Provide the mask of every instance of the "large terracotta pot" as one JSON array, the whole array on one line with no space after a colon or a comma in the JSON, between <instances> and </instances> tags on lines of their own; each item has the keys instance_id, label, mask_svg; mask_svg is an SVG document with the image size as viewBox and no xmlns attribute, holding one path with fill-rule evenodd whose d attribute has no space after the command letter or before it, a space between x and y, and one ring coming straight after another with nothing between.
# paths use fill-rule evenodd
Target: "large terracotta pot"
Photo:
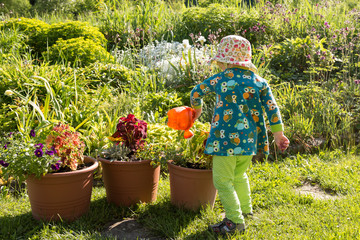
<instances>
[{"instance_id":1,"label":"large terracotta pot","mask_svg":"<svg viewBox=\"0 0 360 240\"><path fill-rule=\"evenodd\" d=\"M170 178L170 187L171 203L177 206L196 211L200 209L200 207L207 205L213 207L216 197L217 191L213 185L212 170L194 169L182 167L175 165L171 159L168 163L168 167Z\"/></svg>"},{"instance_id":2,"label":"large terracotta pot","mask_svg":"<svg viewBox=\"0 0 360 240\"><path fill-rule=\"evenodd\" d=\"M93 183L93 172L98 167L98 163L94 158L88 157L84 157L84 161L87 163L94 163L90 166L76 171L57 173L49 173L39 179L32 176L26 179L28 194L31 206L33 217L38 220L52 221L63 220L73 221L82 215L86 213L89 209Z\"/></svg>"},{"instance_id":3,"label":"large terracotta pot","mask_svg":"<svg viewBox=\"0 0 360 240\"><path fill-rule=\"evenodd\" d=\"M151 160L135 161L131 162L111 161L101 158L97 158L101 162L102 170L102 174L108 201L119 206L130 206L140 202L152 202L156 200L160 173L160 166L154 167L150 164Z\"/></svg>"}]
</instances>

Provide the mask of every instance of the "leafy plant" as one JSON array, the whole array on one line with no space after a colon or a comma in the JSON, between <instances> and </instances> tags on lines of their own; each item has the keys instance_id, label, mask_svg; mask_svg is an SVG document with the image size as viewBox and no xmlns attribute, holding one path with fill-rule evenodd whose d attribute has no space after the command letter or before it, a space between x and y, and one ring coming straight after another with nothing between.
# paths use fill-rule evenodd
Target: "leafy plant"
<instances>
[{"instance_id":1,"label":"leafy plant","mask_svg":"<svg viewBox=\"0 0 360 240\"><path fill-rule=\"evenodd\" d=\"M325 39L321 39L321 40L307 36L306 38L287 39L279 44L272 47L273 53L271 57L270 68L283 79L294 80L309 80L309 75L305 75L304 73L310 73L317 79L324 79L324 74L332 70L332 67L334 63L333 53L324 47Z\"/></svg>"},{"instance_id":2,"label":"leafy plant","mask_svg":"<svg viewBox=\"0 0 360 240\"><path fill-rule=\"evenodd\" d=\"M121 117L118 124L117 124L115 133L110 137L108 137L114 146L104 149L101 154L104 158L112 160L134 161L138 160L136 154L143 147L146 142L144 139L147 137L147 124L145 121L138 119L132 114L128 114L128 117Z\"/></svg>"},{"instance_id":3,"label":"leafy plant","mask_svg":"<svg viewBox=\"0 0 360 240\"><path fill-rule=\"evenodd\" d=\"M5 178L12 177L17 178L21 181L25 180L30 175L35 175L36 177L40 177L48 173L63 171L76 170L79 166L83 164L83 157L84 145L79 138L79 134L73 130L67 125L59 123L49 131L48 128L52 125L44 124L40 127L38 132L33 129L29 133L15 132L16 133L11 132L4 135L0 138L1 147L0 150L0 154L1 158L0 163Z\"/></svg>"},{"instance_id":4,"label":"leafy plant","mask_svg":"<svg viewBox=\"0 0 360 240\"><path fill-rule=\"evenodd\" d=\"M175 93L163 92L159 92L157 93L150 93L146 95L145 100L142 105L142 110L148 114L158 112L160 117L165 117L168 110L169 110L174 107L182 105L182 101L179 97L175 91Z\"/></svg>"},{"instance_id":5,"label":"leafy plant","mask_svg":"<svg viewBox=\"0 0 360 240\"><path fill-rule=\"evenodd\" d=\"M185 10L182 14L182 20L177 27L175 25L175 31L177 31L178 36L179 40L186 39L191 33L196 34L200 33L206 38L213 32L221 28L221 34L220 32L219 39L227 35L233 34L235 30L234 25L238 20L239 16L236 9L231 7L227 7L223 5L219 4L212 4L206 8L198 7L192 7Z\"/></svg>"},{"instance_id":6,"label":"leafy plant","mask_svg":"<svg viewBox=\"0 0 360 240\"><path fill-rule=\"evenodd\" d=\"M95 87L100 84L107 84L115 88L120 88L120 90L128 86L131 81L133 81L133 74L134 74L132 70L124 66L123 65L97 62L89 65L80 70L80 74L90 81L91 86Z\"/></svg>"},{"instance_id":7,"label":"leafy plant","mask_svg":"<svg viewBox=\"0 0 360 240\"><path fill-rule=\"evenodd\" d=\"M166 153L166 158L169 160L173 160L175 164L183 167L199 169L211 169L212 165L212 156L204 153L206 141L208 137L209 133L210 125L209 123L203 124L199 122L195 122L192 129L194 136L190 139L184 139L182 131L179 131L176 139L173 140L174 147Z\"/></svg>"},{"instance_id":8,"label":"leafy plant","mask_svg":"<svg viewBox=\"0 0 360 240\"><path fill-rule=\"evenodd\" d=\"M60 123L54 126L48 135L45 141L47 147L53 149L55 155L60 157L61 164L57 165L57 170L61 168L67 170L68 167L71 170L76 170L79 165L83 164L84 159L83 154L85 147L84 143L80 139L80 134L73 129L68 125Z\"/></svg>"},{"instance_id":9,"label":"leafy plant","mask_svg":"<svg viewBox=\"0 0 360 240\"><path fill-rule=\"evenodd\" d=\"M11 18L0 23L0 29L15 29L23 33L26 37L26 42L35 52L39 54L46 49L47 43L46 38L47 40L47 32L50 26L50 25L40 20L21 17L22 18Z\"/></svg>"},{"instance_id":10,"label":"leafy plant","mask_svg":"<svg viewBox=\"0 0 360 240\"><path fill-rule=\"evenodd\" d=\"M53 63L62 62L62 61L71 63L76 64L76 63L82 66L86 66L90 64L98 61L103 62L109 62L113 61L113 57L106 51L107 50L91 40L86 40L82 37L74 38L66 40L60 39L54 45L50 47L48 52L44 52L44 55L47 56L49 61Z\"/></svg>"},{"instance_id":11,"label":"leafy plant","mask_svg":"<svg viewBox=\"0 0 360 240\"><path fill-rule=\"evenodd\" d=\"M69 39L82 37L85 40L91 40L97 44L102 46L102 47L106 48L107 41L104 36L99 30L98 28L91 25L87 22L75 21L67 21L63 22L55 23L50 25L47 34L47 44L50 48L54 44L60 39L66 40Z\"/></svg>"}]
</instances>

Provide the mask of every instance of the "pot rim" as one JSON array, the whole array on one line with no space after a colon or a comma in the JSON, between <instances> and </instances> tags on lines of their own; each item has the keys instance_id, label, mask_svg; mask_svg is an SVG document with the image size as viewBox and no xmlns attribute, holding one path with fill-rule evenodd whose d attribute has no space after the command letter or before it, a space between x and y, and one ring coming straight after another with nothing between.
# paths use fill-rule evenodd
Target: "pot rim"
<instances>
[{"instance_id":1,"label":"pot rim","mask_svg":"<svg viewBox=\"0 0 360 240\"><path fill-rule=\"evenodd\" d=\"M169 166L179 169L188 169L186 170L196 172L203 171L212 171L212 169L198 169L185 167L179 166L174 163L174 160L168 160L167 162L168 166Z\"/></svg>"},{"instance_id":2,"label":"pot rim","mask_svg":"<svg viewBox=\"0 0 360 240\"><path fill-rule=\"evenodd\" d=\"M147 160L131 161L111 161L111 160L99 157L97 157L97 160L101 162L101 163L112 164L118 165L129 164L140 164L149 163L153 160Z\"/></svg>"}]
</instances>

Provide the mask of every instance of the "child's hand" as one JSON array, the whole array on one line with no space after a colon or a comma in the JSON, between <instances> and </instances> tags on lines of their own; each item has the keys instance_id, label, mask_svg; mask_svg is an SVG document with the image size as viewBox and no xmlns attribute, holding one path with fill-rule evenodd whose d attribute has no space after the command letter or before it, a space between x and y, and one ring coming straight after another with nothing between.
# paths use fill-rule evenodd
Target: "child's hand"
<instances>
[{"instance_id":1,"label":"child's hand","mask_svg":"<svg viewBox=\"0 0 360 240\"><path fill-rule=\"evenodd\" d=\"M193 109L195 110L195 114L194 121L194 123L196 119L197 120L200 116L202 112L202 108L197 108L199 109Z\"/></svg>"},{"instance_id":2,"label":"child's hand","mask_svg":"<svg viewBox=\"0 0 360 240\"><path fill-rule=\"evenodd\" d=\"M275 140L276 145L277 145L281 152L284 152L288 147L290 143L289 139L284 135L282 131L278 132L273 133Z\"/></svg>"}]
</instances>

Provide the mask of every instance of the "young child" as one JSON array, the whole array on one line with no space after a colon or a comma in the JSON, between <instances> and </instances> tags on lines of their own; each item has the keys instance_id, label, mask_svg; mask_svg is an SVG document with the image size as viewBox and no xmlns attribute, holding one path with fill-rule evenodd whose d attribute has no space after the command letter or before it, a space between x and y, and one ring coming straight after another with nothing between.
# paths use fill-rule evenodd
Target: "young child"
<instances>
[{"instance_id":1,"label":"young child","mask_svg":"<svg viewBox=\"0 0 360 240\"><path fill-rule=\"evenodd\" d=\"M213 155L213 178L214 184L218 191L219 197L224 208L226 216L220 223L208 226L213 232L222 234L245 231L244 215L252 215L252 207L249 182L246 172L254 154L261 153L269 154L269 144L266 129L264 114L264 109L270 122L270 127L275 139L276 144L282 152L289 146L289 140L283 133L283 125L279 110L267 81L256 74L257 70L251 61L251 46L248 40L239 36L231 35L223 38L219 45L217 55L209 61L216 62L223 71L207 79L199 85L195 86L191 92L191 104L195 111L195 120L201 115L202 103L201 97L211 92L216 92L216 106L214 110L209 137L206 146L205 153Z\"/></svg>"}]
</instances>

